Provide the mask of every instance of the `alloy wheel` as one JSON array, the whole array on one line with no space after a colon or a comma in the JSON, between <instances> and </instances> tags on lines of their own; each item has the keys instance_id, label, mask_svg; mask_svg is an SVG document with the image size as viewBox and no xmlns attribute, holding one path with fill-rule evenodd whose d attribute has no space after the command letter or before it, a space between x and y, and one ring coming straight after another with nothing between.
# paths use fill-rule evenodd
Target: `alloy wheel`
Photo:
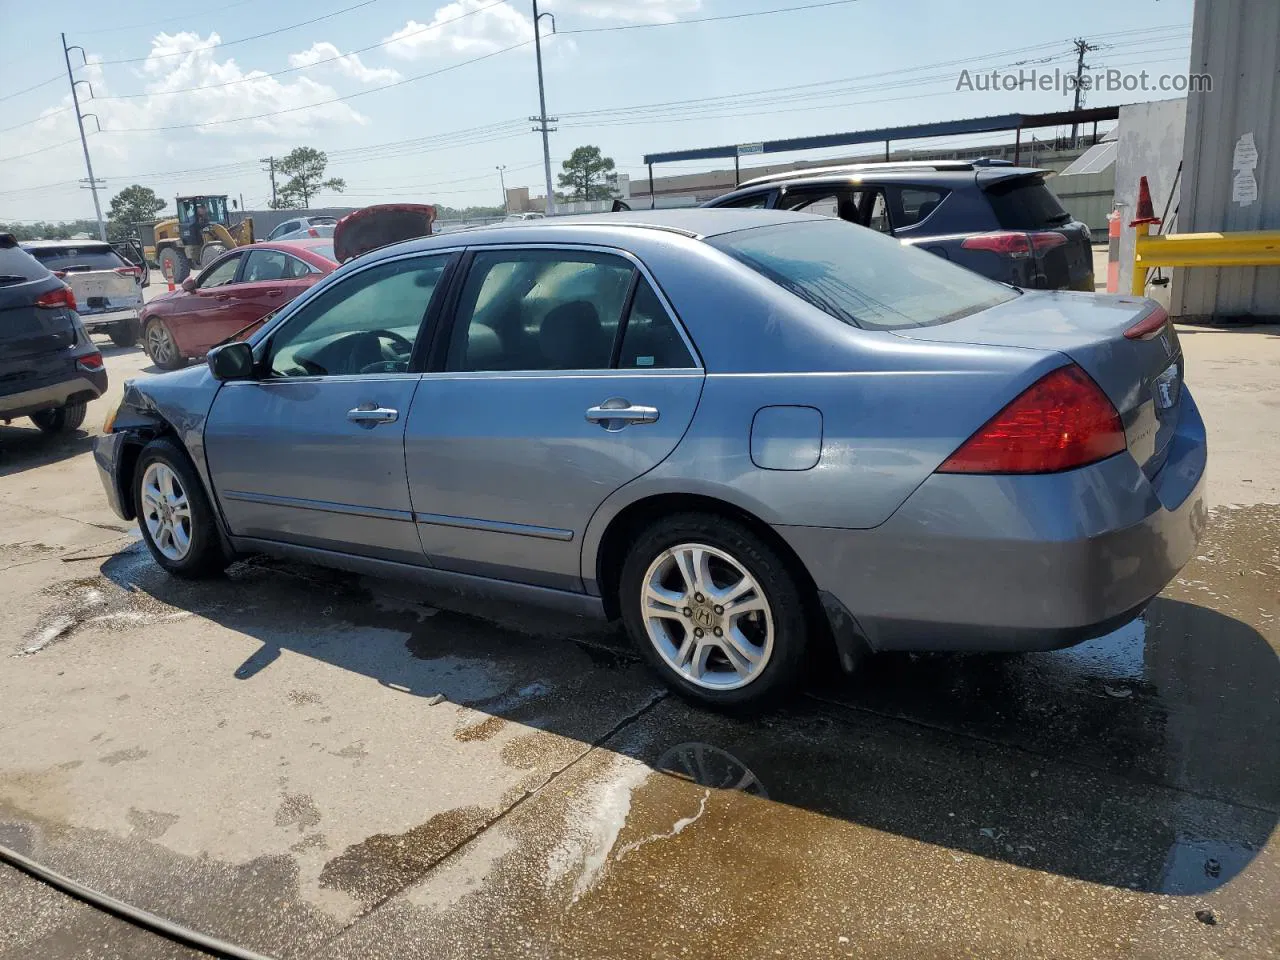
<instances>
[{"instance_id":1,"label":"alloy wheel","mask_svg":"<svg viewBox=\"0 0 1280 960\"><path fill-rule=\"evenodd\" d=\"M641 610L647 636L665 663L691 684L710 689L727 690L740 688L757 679L768 663L774 646L774 622L766 594L751 573L730 554L704 543L683 543L663 551L650 565L642 581Z\"/></svg>"},{"instance_id":2,"label":"alloy wheel","mask_svg":"<svg viewBox=\"0 0 1280 960\"><path fill-rule=\"evenodd\" d=\"M191 550L192 521L190 504L181 480L175 471L165 463L157 461L150 464L144 472L141 487L141 514L153 544L169 560L182 561Z\"/></svg>"},{"instance_id":3,"label":"alloy wheel","mask_svg":"<svg viewBox=\"0 0 1280 960\"><path fill-rule=\"evenodd\" d=\"M149 326L146 333L147 351L153 361L158 365L162 365L173 362L176 352L176 348L167 329L162 323L156 322Z\"/></svg>"}]
</instances>

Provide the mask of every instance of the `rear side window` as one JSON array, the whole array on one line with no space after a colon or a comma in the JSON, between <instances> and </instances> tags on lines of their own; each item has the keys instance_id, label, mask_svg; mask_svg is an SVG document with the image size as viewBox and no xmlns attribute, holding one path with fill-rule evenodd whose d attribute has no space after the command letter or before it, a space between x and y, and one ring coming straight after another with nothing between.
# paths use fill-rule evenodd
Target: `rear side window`
<instances>
[{"instance_id":1,"label":"rear side window","mask_svg":"<svg viewBox=\"0 0 1280 960\"><path fill-rule=\"evenodd\" d=\"M673 322L650 284L642 277L638 281L621 342L618 364L619 369L665 369L694 368L696 364Z\"/></svg>"},{"instance_id":2,"label":"rear side window","mask_svg":"<svg viewBox=\"0 0 1280 960\"><path fill-rule=\"evenodd\" d=\"M1037 177L999 181L987 187L985 191L1000 226L1005 229L1034 230L1060 226L1072 219L1041 177Z\"/></svg>"},{"instance_id":3,"label":"rear side window","mask_svg":"<svg viewBox=\"0 0 1280 960\"><path fill-rule=\"evenodd\" d=\"M911 187L905 187L898 190L898 198L901 209L899 215L894 218L898 227L909 227L927 218L940 203L945 195L942 191Z\"/></svg>"},{"instance_id":4,"label":"rear side window","mask_svg":"<svg viewBox=\"0 0 1280 960\"><path fill-rule=\"evenodd\" d=\"M711 238L708 242L815 307L852 326L870 329L888 329L924 326L948 322L1007 301L1019 295L1013 290L929 253L839 220L815 220L739 231Z\"/></svg>"},{"instance_id":5,"label":"rear side window","mask_svg":"<svg viewBox=\"0 0 1280 960\"><path fill-rule=\"evenodd\" d=\"M48 275L48 270L26 252L18 247L0 246L0 287L42 279Z\"/></svg>"},{"instance_id":6,"label":"rear side window","mask_svg":"<svg viewBox=\"0 0 1280 960\"><path fill-rule=\"evenodd\" d=\"M128 265L113 249L105 245L88 246L48 247L34 248L29 252L50 271L84 271L111 270Z\"/></svg>"}]
</instances>

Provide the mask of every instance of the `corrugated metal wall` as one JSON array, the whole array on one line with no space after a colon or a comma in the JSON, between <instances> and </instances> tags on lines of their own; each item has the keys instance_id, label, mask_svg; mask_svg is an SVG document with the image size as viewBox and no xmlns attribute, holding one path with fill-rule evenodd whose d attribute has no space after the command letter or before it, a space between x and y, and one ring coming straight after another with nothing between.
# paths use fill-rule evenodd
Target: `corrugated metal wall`
<instances>
[{"instance_id":1,"label":"corrugated metal wall","mask_svg":"<svg viewBox=\"0 0 1280 960\"><path fill-rule=\"evenodd\" d=\"M1184 169L1178 232L1231 231L1280 229L1280 0L1196 0L1189 71L1213 76L1213 92L1189 95L1184 153ZM1189 317L1246 315L1280 318L1280 268L1181 269L1176 271L1171 294L1174 315ZM1232 201L1233 155L1238 138L1252 132L1257 148L1257 200L1246 206Z\"/></svg>"}]
</instances>

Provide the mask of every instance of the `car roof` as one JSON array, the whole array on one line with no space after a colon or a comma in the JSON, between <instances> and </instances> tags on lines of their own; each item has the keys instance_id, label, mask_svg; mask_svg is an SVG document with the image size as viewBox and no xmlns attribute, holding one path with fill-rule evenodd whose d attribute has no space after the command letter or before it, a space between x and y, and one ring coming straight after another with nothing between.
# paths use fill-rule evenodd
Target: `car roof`
<instances>
[{"instance_id":1,"label":"car roof","mask_svg":"<svg viewBox=\"0 0 1280 960\"><path fill-rule=\"evenodd\" d=\"M756 178L744 182L732 192L753 191L774 186L827 185L842 183L876 183L909 182L913 184L934 185L953 188L960 184L983 183L1028 176L1042 175L1051 172L1040 168L1024 167L1003 164L990 166L978 164L948 165L912 162L896 164L860 164L826 168L808 168Z\"/></svg>"},{"instance_id":2,"label":"car roof","mask_svg":"<svg viewBox=\"0 0 1280 960\"><path fill-rule=\"evenodd\" d=\"M20 241L19 245L24 248L43 249L65 247L85 248L90 247L110 248L110 244L105 241L95 239L93 240L44 240Z\"/></svg>"},{"instance_id":3,"label":"car roof","mask_svg":"<svg viewBox=\"0 0 1280 960\"><path fill-rule=\"evenodd\" d=\"M250 245L248 249L273 249L294 254L304 252L310 256L303 259L321 260L328 264L332 264L336 262L330 257L319 252L319 248L331 245L331 238L301 238L301 239L262 241Z\"/></svg>"}]
</instances>

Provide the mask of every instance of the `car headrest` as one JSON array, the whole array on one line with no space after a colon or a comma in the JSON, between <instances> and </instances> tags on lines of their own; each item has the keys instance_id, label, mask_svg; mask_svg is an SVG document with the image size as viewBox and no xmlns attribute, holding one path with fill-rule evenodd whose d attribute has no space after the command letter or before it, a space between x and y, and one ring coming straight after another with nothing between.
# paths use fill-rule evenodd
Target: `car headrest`
<instances>
[{"instance_id":1,"label":"car headrest","mask_svg":"<svg viewBox=\"0 0 1280 960\"><path fill-rule=\"evenodd\" d=\"M551 369L583 369L598 366L602 329L596 308L590 302L579 300L563 304L550 310L541 322L539 333L540 347Z\"/></svg>"}]
</instances>

